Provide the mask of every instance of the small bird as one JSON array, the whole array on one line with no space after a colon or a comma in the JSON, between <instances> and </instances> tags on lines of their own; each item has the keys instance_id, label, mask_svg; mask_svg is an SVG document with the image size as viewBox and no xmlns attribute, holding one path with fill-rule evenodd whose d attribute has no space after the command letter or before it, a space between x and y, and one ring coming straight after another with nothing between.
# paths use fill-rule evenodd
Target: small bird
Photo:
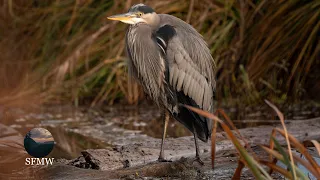
<instances>
[{"instance_id":1,"label":"small bird","mask_svg":"<svg viewBox=\"0 0 320 180\"><path fill-rule=\"evenodd\" d=\"M130 8L128 13L111 16L107 19L120 21L130 25L126 34L126 48L128 56L128 68L129 74L138 80L147 95L160 107L164 110L164 124L159 161L165 161L163 147L168 123L170 116L177 120L193 133L196 149L196 159L199 163L203 164L200 158L197 137L206 143L211 134L212 122L211 120L195 113L180 104L192 106L209 112L213 112L213 103L215 99L215 91L216 87L215 74L215 64L206 43L203 38L193 27L177 17L165 14L158 14L149 6L142 4L136 4Z\"/></svg>"}]
</instances>

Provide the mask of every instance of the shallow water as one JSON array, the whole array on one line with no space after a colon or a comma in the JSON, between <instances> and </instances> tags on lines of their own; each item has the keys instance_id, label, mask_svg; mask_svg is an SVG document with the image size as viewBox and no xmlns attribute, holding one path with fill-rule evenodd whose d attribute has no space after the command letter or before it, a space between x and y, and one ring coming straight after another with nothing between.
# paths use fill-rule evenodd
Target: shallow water
<instances>
[{"instance_id":1,"label":"shallow water","mask_svg":"<svg viewBox=\"0 0 320 180\"><path fill-rule=\"evenodd\" d=\"M43 127L49 130L52 134L56 143L54 151L48 156L58 158L72 159L79 156L82 150L87 149L91 149L104 148L109 146L128 143L133 138L142 140L145 135L157 138L161 138L162 130L162 121L161 112L155 107L120 107L108 107L101 109L79 108L73 108L69 106L60 107L56 106L54 107L46 107L31 111L19 109L11 109L6 111L2 123L18 131L23 136L34 127ZM177 137L191 135L182 125L175 121L171 121L168 130L168 137Z\"/></svg>"},{"instance_id":2,"label":"shallow water","mask_svg":"<svg viewBox=\"0 0 320 180\"><path fill-rule=\"evenodd\" d=\"M15 109L10 109L2 112L2 119L1 123L15 129L23 136L30 130L35 127L43 127L49 130L52 134L56 142L54 151L48 156L58 158L72 159L79 156L82 150L103 148L117 145L121 145L129 143L134 140L136 142L143 141L145 136L150 136L156 138L161 138L163 121L162 114L156 106L120 106L104 107L99 109L89 108L74 108L70 106L45 106L47 107L37 108L31 110ZM246 108L239 110L241 108L225 108L226 112L230 116L237 128L241 128L265 125L272 125L280 123L273 112L265 107L258 107L254 108ZM288 119L305 119L320 116L319 108L304 106L302 111L302 108L296 107L287 108L286 112ZM188 130L175 120L170 120L167 133L168 137L175 137L188 136L192 135Z\"/></svg>"}]
</instances>

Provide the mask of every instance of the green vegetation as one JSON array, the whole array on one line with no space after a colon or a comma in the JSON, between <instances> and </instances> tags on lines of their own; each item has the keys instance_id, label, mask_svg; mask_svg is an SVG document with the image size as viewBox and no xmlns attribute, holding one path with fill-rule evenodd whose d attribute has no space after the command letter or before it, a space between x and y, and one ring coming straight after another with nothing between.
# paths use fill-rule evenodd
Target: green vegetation
<instances>
[{"instance_id":1,"label":"green vegetation","mask_svg":"<svg viewBox=\"0 0 320 180\"><path fill-rule=\"evenodd\" d=\"M32 100L53 102L70 101L76 104L90 103L92 105L98 105L104 103L112 104L116 100L125 100L129 103L136 103L142 96L141 90L136 83L129 80L126 71L126 60L124 42L124 37L127 25L109 21L105 18L110 15L126 11L135 1L81 0L9 0L1 3L0 34L0 60L1 64L0 75L0 104L6 104L10 101L19 99L28 102ZM159 13L166 13L174 15L192 24L204 37L208 43L214 58L218 66L218 83L217 96L219 100L228 103L260 103L265 97L277 103L297 101L312 94L314 88L320 89L320 70L319 54L320 50L318 34L319 30L320 1L280 1L254 0L244 1L228 0L202 1L186 3L182 0L162 1L150 0L145 3L153 7Z\"/></svg>"}]
</instances>

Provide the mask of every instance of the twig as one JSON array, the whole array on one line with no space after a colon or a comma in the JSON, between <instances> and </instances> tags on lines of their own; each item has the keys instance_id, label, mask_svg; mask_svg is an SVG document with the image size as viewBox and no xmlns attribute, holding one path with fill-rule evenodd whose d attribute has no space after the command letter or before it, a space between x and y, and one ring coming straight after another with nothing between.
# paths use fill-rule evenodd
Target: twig
<instances>
[{"instance_id":1,"label":"twig","mask_svg":"<svg viewBox=\"0 0 320 180\"><path fill-rule=\"evenodd\" d=\"M186 22L189 23L190 23L191 16L193 12L194 2L194 0L191 0L190 2L188 15L187 16Z\"/></svg>"}]
</instances>

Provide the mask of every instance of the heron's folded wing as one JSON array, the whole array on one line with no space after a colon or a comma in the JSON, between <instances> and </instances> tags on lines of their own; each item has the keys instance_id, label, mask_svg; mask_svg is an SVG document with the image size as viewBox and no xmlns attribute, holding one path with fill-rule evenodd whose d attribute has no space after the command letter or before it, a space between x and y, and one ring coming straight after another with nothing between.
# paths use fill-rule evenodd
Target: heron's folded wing
<instances>
[{"instance_id":1,"label":"heron's folded wing","mask_svg":"<svg viewBox=\"0 0 320 180\"><path fill-rule=\"evenodd\" d=\"M215 64L208 47L202 36L190 25L186 23L180 19L170 15L164 14L159 14L161 20L161 24L167 24L173 26L176 32L178 38L181 44L181 48L182 46L189 56L190 60L194 63L205 77L211 82L213 90L215 90Z\"/></svg>"},{"instance_id":2,"label":"heron's folded wing","mask_svg":"<svg viewBox=\"0 0 320 180\"><path fill-rule=\"evenodd\" d=\"M210 111L212 106L213 96L213 90L211 82L208 79L203 73L199 67L194 62L186 50L181 44L180 40L175 36L169 43L167 49L167 57L169 65L169 84L178 92L183 92L187 96L194 100L199 107L205 110Z\"/></svg>"},{"instance_id":3,"label":"heron's folded wing","mask_svg":"<svg viewBox=\"0 0 320 180\"><path fill-rule=\"evenodd\" d=\"M176 99L178 103L185 104L203 109L207 111L212 111L213 95L213 86L210 75L197 64L192 57L181 41L181 38L176 30L176 26L167 24L160 27L156 34L157 43L159 47L164 50L164 53L168 71L165 79L170 88L176 95ZM185 108L180 106L173 115L176 119L186 126L192 132L196 131L197 137L206 142L211 132L212 121L197 114ZM212 67L208 67L210 73L213 73Z\"/></svg>"}]
</instances>

